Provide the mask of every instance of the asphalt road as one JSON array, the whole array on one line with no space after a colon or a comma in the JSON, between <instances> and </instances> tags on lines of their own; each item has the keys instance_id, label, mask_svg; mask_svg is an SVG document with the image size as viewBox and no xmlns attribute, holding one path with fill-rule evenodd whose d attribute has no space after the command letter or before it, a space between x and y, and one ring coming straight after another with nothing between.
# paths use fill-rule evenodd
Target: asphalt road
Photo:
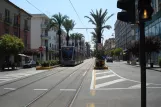
<instances>
[{"instance_id":1,"label":"asphalt road","mask_svg":"<svg viewBox=\"0 0 161 107\"><path fill-rule=\"evenodd\" d=\"M94 63L94 59L87 59L81 64L74 67L58 67L51 70L28 76L28 77L5 84L0 85L0 107L140 107L141 100L140 99L140 68L135 66L127 65L126 63L122 62L107 63L110 69L106 70L93 70ZM161 107L161 80L160 75L161 77L161 72L156 71L147 69L147 107Z\"/></svg>"}]
</instances>

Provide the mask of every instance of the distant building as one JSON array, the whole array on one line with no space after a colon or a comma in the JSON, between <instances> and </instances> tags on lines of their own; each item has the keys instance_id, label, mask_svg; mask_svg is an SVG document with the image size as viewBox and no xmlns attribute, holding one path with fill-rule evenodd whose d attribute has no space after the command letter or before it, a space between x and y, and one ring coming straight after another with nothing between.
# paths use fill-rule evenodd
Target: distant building
<instances>
[{"instance_id":1,"label":"distant building","mask_svg":"<svg viewBox=\"0 0 161 107\"><path fill-rule=\"evenodd\" d=\"M104 44L105 51L106 50L110 50L115 48L115 38L110 38L106 40Z\"/></svg>"}]
</instances>

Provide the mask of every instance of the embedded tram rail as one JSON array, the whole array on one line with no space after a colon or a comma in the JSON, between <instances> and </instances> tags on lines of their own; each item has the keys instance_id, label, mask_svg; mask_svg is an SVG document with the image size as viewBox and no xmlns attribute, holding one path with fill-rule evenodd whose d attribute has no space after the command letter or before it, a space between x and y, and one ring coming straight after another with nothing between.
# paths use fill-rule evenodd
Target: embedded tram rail
<instances>
[{"instance_id":1,"label":"embedded tram rail","mask_svg":"<svg viewBox=\"0 0 161 107\"><path fill-rule=\"evenodd\" d=\"M80 73L73 79L75 80L71 82L76 82L74 81L78 80L78 77L82 77L79 79L79 83L77 89L76 87L76 91L69 100L67 104L66 103L66 107L72 107L73 104L82 86L84 78L86 77L87 73L92 67L93 63L92 62L85 71L85 72L80 71L78 72L78 71L82 66L72 72L63 78L54 85L51 87L46 91L45 91L34 99L24 106L22 107L32 107L33 103L34 104L50 92L55 89L55 88L66 80L77 72L77 73ZM59 99L59 96L61 96L62 92L58 94L56 98L51 101L47 106L47 107L51 106L52 103L58 99ZM87 62L83 64L84 67L84 65L88 66L85 64L90 62ZM73 83L69 83L67 86L66 88L68 88L68 85L72 84ZM81 75L83 72L83 76Z\"/></svg>"}]
</instances>

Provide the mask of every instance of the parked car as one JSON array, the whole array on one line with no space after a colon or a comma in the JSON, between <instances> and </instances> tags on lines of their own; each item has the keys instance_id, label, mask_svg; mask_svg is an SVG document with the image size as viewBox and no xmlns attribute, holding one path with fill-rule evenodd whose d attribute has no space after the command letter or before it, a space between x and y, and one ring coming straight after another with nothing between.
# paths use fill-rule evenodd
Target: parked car
<instances>
[{"instance_id":1,"label":"parked car","mask_svg":"<svg viewBox=\"0 0 161 107\"><path fill-rule=\"evenodd\" d=\"M107 57L106 60L106 62L113 62L113 58L111 57Z\"/></svg>"},{"instance_id":2,"label":"parked car","mask_svg":"<svg viewBox=\"0 0 161 107\"><path fill-rule=\"evenodd\" d=\"M30 61L24 64L23 67L24 68L29 68L36 67L36 62L34 60L30 60Z\"/></svg>"}]
</instances>

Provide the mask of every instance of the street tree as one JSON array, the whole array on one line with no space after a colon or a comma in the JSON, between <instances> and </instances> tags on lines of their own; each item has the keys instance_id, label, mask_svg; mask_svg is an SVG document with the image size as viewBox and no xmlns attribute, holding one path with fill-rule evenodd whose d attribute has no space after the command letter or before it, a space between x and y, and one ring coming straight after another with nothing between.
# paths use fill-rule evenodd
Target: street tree
<instances>
[{"instance_id":1,"label":"street tree","mask_svg":"<svg viewBox=\"0 0 161 107\"><path fill-rule=\"evenodd\" d=\"M71 33L73 34L70 34L70 38L72 41L72 46L74 46L75 42L75 33Z\"/></svg>"},{"instance_id":2,"label":"street tree","mask_svg":"<svg viewBox=\"0 0 161 107\"><path fill-rule=\"evenodd\" d=\"M115 49L114 50L114 55L118 57L118 61L119 59L119 57L123 51L122 48L117 48Z\"/></svg>"},{"instance_id":3,"label":"street tree","mask_svg":"<svg viewBox=\"0 0 161 107\"><path fill-rule=\"evenodd\" d=\"M107 13L107 9L104 11L103 12L101 8L100 10L96 10L96 12L93 11L93 9L90 13L90 16L92 17L86 16L84 17L89 19L89 23L90 22L94 25L95 25L96 28L95 31L97 35L97 37L96 37L98 41L96 42L101 43L102 31L102 30L106 28L106 29L110 29L112 27L109 25L105 25L108 20L109 19L115 14L111 14L111 15L107 17L108 11Z\"/></svg>"},{"instance_id":4,"label":"street tree","mask_svg":"<svg viewBox=\"0 0 161 107\"><path fill-rule=\"evenodd\" d=\"M60 64L61 56L61 51L60 53L61 49L61 39L62 29L61 29L64 22L68 17L69 16L63 15L60 13L57 14L54 14L52 17L50 22L48 26L49 26L49 28L55 27L58 28L58 32L57 33L59 36L59 62Z\"/></svg>"},{"instance_id":5,"label":"street tree","mask_svg":"<svg viewBox=\"0 0 161 107\"><path fill-rule=\"evenodd\" d=\"M145 49L145 53L146 51L148 58L149 56L150 62L151 64L151 54L154 52L159 53L159 52L161 48L161 41L159 37L155 36L147 36L149 37L145 37L145 47L146 45ZM139 56L139 41L135 41L135 42L130 45L129 44L128 51L129 52L130 52L134 55Z\"/></svg>"},{"instance_id":6,"label":"street tree","mask_svg":"<svg viewBox=\"0 0 161 107\"><path fill-rule=\"evenodd\" d=\"M71 29L72 31L75 25L75 22L73 20L65 19L65 22L64 20L63 25L67 33L67 38L66 36L67 43L67 47L69 44L69 32Z\"/></svg>"},{"instance_id":7,"label":"street tree","mask_svg":"<svg viewBox=\"0 0 161 107\"><path fill-rule=\"evenodd\" d=\"M0 67L1 67L3 63L6 56L13 55L17 55L20 51L21 53L24 48L24 44L21 39L20 39L17 37L13 35L4 34L6 35L2 35L0 38L0 51L1 49L0 56Z\"/></svg>"}]
</instances>

